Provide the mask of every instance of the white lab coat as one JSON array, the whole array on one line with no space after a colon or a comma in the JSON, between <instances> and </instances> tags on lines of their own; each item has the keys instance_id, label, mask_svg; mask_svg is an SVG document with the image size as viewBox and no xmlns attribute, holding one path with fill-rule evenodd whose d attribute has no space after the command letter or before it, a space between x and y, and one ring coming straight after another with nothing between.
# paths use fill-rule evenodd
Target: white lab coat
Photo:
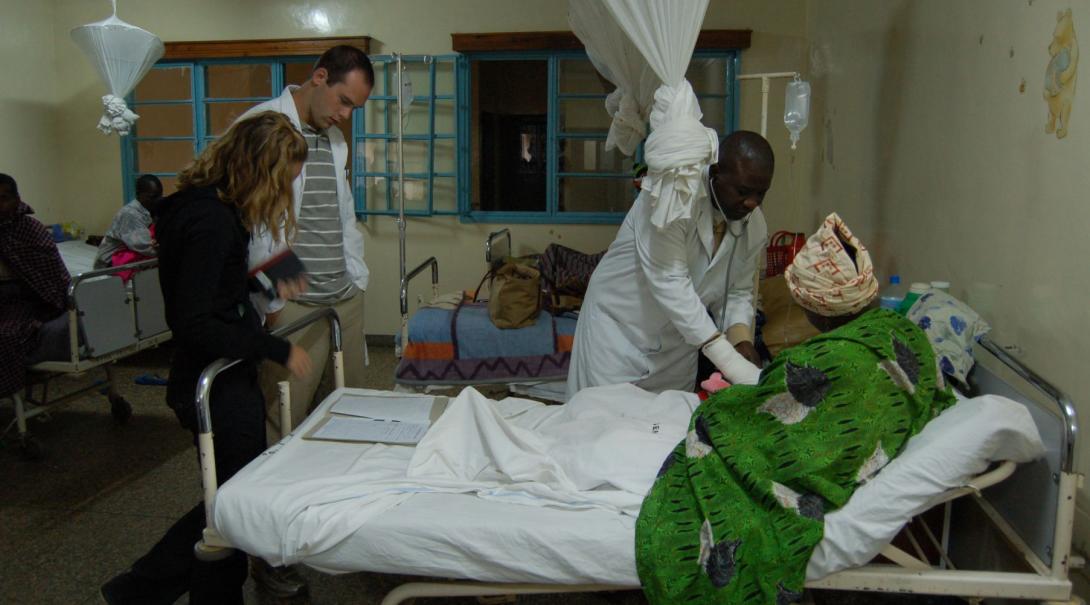
<instances>
[{"instance_id":1,"label":"white lab coat","mask_svg":"<svg viewBox=\"0 0 1090 605\"><path fill-rule=\"evenodd\" d=\"M343 233L343 246L348 276L360 291L366 291L369 279L369 270L363 258L364 246L363 237L357 226L353 193L347 178L337 178L337 189L340 215ZM297 129L302 130L301 121L291 92L299 86L287 86L280 96L255 106L240 116L241 120L263 111L275 111L288 117ZM269 232L262 230L252 236L249 252L249 263L252 268L282 250L286 246L274 242ZM334 166L343 169L347 168L348 147L339 128L331 127L325 132L329 136ZM299 216L306 173L306 166L293 183L294 216ZM270 303L262 296L251 297L263 312L274 312L283 307L284 302L278 299Z\"/></svg>"},{"instance_id":2,"label":"white lab coat","mask_svg":"<svg viewBox=\"0 0 1090 605\"><path fill-rule=\"evenodd\" d=\"M580 313L568 376L568 397L586 387L629 382L649 391L679 390L690 391L694 388L699 346L734 324L750 324L754 311L754 273L767 239L767 225L760 209L753 210L738 239L732 264L730 258L739 224L733 222L714 256L713 212L717 213L708 198L705 181L695 201L692 218L676 220L660 231L650 223L651 211L645 193L640 194L622 225L617 236L593 274ZM724 301L728 263L731 263L729 295ZM726 325L717 327L726 302Z\"/></svg>"}]
</instances>

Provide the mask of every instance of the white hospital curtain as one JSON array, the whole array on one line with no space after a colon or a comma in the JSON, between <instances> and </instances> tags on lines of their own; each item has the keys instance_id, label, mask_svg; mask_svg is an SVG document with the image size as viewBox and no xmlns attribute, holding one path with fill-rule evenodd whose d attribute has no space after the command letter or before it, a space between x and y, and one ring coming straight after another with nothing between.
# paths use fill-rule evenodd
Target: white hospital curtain
<instances>
[{"instance_id":1,"label":"white hospital curtain","mask_svg":"<svg viewBox=\"0 0 1090 605\"><path fill-rule=\"evenodd\" d=\"M700 188L705 168L717 158L718 134L700 123L702 116L696 96L684 75L690 61L709 0L571 0L573 5L585 3L597 4L606 10L574 10L569 16L585 21L573 29L588 48L594 47L599 60L610 54L597 49L610 43L605 12L627 37L662 83L655 93L649 117L651 129L644 150L649 170L641 185L652 206L651 222L660 229L678 219L691 217L693 200ZM607 64L608 69L616 75L615 65Z\"/></svg>"},{"instance_id":2,"label":"white hospital curtain","mask_svg":"<svg viewBox=\"0 0 1090 605\"><path fill-rule=\"evenodd\" d=\"M164 55L164 45L156 35L120 20L116 15L116 0L113 0L114 14L102 21L77 27L71 31L71 38L83 51L111 92L103 97L104 113L97 126L105 135L115 131L122 135L127 135L138 116L127 108L124 97L132 91L146 73Z\"/></svg>"},{"instance_id":3,"label":"white hospital curtain","mask_svg":"<svg viewBox=\"0 0 1090 605\"><path fill-rule=\"evenodd\" d=\"M590 60L599 73L617 87L606 99L606 109L612 120L605 146L606 150L617 148L626 156L633 156L639 144L647 135L647 125L655 91L661 82L641 53L617 24L600 0L571 0L569 6L569 22L574 33L583 42Z\"/></svg>"}]
</instances>

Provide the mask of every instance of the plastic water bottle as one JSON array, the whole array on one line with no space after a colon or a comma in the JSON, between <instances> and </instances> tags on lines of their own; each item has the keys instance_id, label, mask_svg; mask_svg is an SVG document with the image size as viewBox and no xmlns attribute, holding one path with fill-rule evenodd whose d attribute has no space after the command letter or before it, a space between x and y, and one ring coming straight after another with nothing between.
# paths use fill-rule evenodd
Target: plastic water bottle
<instances>
[{"instance_id":1,"label":"plastic water bottle","mask_svg":"<svg viewBox=\"0 0 1090 605\"><path fill-rule=\"evenodd\" d=\"M889 285L881 292L880 299L880 306L885 309L896 310L904 298L905 290L901 283L899 275L892 275L889 279Z\"/></svg>"},{"instance_id":2,"label":"plastic water bottle","mask_svg":"<svg viewBox=\"0 0 1090 605\"><path fill-rule=\"evenodd\" d=\"M902 315L906 315L916 301L931 287L929 282L914 282L896 311Z\"/></svg>"}]
</instances>

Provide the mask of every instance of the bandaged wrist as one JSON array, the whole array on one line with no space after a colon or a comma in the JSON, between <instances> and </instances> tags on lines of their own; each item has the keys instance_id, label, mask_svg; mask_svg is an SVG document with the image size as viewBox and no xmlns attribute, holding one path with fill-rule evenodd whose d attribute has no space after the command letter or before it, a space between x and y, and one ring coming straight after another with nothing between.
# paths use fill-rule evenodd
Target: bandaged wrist
<instances>
[{"instance_id":1,"label":"bandaged wrist","mask_svg":"<svg viewBox=\"0 0 1090 605\"><path fill-rule=\"evenodd\" d=\"M735 350L734 346L721 334L703 346L702 350L704 354L722 373L724 378L734 384L756 384L760 375L760 369Z\"/></svg>"}]
</instances>

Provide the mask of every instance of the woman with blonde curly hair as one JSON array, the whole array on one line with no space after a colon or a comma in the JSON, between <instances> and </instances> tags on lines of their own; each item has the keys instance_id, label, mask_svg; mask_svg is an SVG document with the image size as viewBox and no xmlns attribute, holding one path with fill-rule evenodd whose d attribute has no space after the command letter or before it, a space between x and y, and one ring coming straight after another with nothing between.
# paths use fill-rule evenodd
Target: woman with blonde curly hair
<instances>
[{"instance_id":1,"label":"woman with blonde curly hair","mask_svg":"<svg viewBox=\"0 0 1090 605\"><path fill-rule=\"evenodd\" d=\"M218 358L236 358L244 360L218 376L211 394L211 402L217 477L224 482L265 449L264 402L257 380L257 363L265 358L286 366L296 377L309 373L311 361L304 350L266 332L251 302L247 263L250 234L265 228L278 240L286 239L295 225L291 214L292 186L307 156L307 142L284 115L267 111L239 122L179 173L177 192L164 200L158 226L161 288L176 348L166 398L183 426L196 434L194 395L201 370ZM134 603L173 603L187 591L190 603L242 604L242 588L247 572L247 556L237 551L225 560L212 563L198 562L192 553L205 525L204 506L199 503L172 527L150 552L102 587L102 595L110 605ZM295 286L281 283L280 295L292 296Z\"/></svg>"}]
</instances>

